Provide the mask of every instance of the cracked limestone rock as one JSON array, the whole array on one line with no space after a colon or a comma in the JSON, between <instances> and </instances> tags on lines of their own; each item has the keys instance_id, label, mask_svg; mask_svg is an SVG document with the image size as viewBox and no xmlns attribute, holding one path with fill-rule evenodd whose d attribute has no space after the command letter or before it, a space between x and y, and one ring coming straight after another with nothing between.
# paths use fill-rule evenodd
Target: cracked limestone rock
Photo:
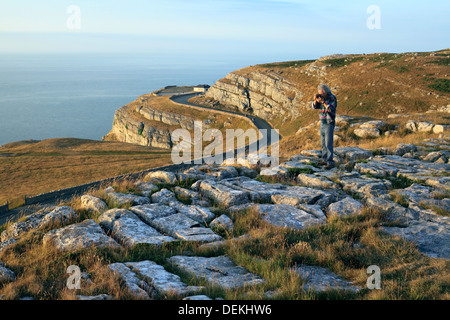
<instances>
[{"instance_id":1,"label":"cracked limestone rock","mask_svg":"<svg viewBox=\"0 0 450 320\"><path fill-rule=\"evenodd\" d=\"M101 213L107 210L108 209L107 205L104 201L99 198L95 197L91 195L83 195L81 198L81 208L87 210L91 211L95 213Z\"/></svg>"},{"instance_id":2,"label":"cracked limestone rock","mask_svg":"<svg viewBox=\"0 0 450 320\"><path fill-rule=\"evenodd\" d=\"M66 223L77 217L77 215L72 208L68 207L51 207L40 210L26 217L25 217L23 221L19 221L12 224L6 230L2 232L0 239L3 243L11 239L18 239L22 234L31 230L57 223Z\"/></svg>"},{"instance_id":3,"label":"cracked limestone rock","mask_svg":"<svg viewBox=\"0 0 450 320\"><path fill-rule=\"evenodd\" d=\"M153 287L160 296L164 297L168 295L172 295L181 296L195 294L202 290L205 287L199 286L189 286L182 282L179 276L165 270L163 266L159 265L152 261L131 262L124 263L133 272L142 276L149 285Z\"/></svg>"},{"instance_id":4,"label":"cracked limestone rock","mask_svg":"<svg viewBox=\"0 0 450 320\"><path fill-rule=\"evenodd\" d=\"M114 240L106 235L100 226L94 220L86 220L80 223L67 226L63 228L49 231L43 238L44 245L50 244L63 251L74 251L79 249L92 247L99 248L120 248L120 245Z\"/></svg>"},{"instance_id":5,"label":"cracked limestone rock","mask_svg":"<svg viewBox=\"0 0 450 320\"><path fill-rule=\"evenodd\" d=\"M332 216L339 217L357 215L361 214L363 207L361 203L353 198L348 197L336 202L331 204L328 208L328 217Z\"/></svg>"},{"instance_id":6,"label":"cracked limestone rock","mask_svg":"<svg viewBox=\"0 0 450 320\"><path fill-rule=\"evenodd\" d=\"M130 194L115 192L115 191L112 187L108 187L110 188L105 189L106 197L108 199L118 206L122 206L127 204L136 205L146 204L150 203L150 198L146 197Z\"/></svg>"},{"instance_id":7,"label":"cracked limestone rock","mask_svg":"<svg viewBox=\"0 0 450 320\"><path fill-rule=\"evenodd\" d=\"M324 220L312 214L305 211L286 204L257 204L252 207L260 214L264 221L272 225L279 227L283 227L301 230L310 226L321 224L325 222Z\"/></svg>"},{"instance_id":8,"label":"cracked limestone rock","mask_svg":"<svg viewBox=\"0 0 450 320\"><path fill-rule=\"evenodd\" d=\"M165 188L151 195L152 202L162 204L169 205L173 203L177 203L178 201L176 198L175 194L171 191Z\"/></svg>"},{"instance_id":9,"label":"cracked limestone rock","mask_svg":"<svg viewBox=\"0 0 450 320\"><path fill-rule=\"evenodd\" d=\"M113 263L109 265L109 269L114 273L118 275L124 282L129 292L134 296L139 299L144 300L149 300L155 294L151 287L144 281L138 278L136 274L129 269L124 263Z\"/></svg>"},{"instance_id":10,"label":"cracked limestone rock","mask_svg":"<svg viewBox=\"0 0 450 320\"><path fill-rule=\"evenodd\" d=\"M119 209L115 208L107 211L101 215L98 219L101 226L112 233L113 237L115 237L117 241L127 247L131 247L137 244L143 243L157 245L161 245L167 242L175 241L172 237L163 235L156 230L139 219L132 211L124 209Z\"/></svg>"},{"instance_id":11,"label":"cracked limestone rock","mask_svg":"<svg viewBox=\"0 0 450 320\"><path fill-rule=\"evenodd\" d=\"M149 173L144 177L144 181L146 182L157 183L163 183L174 184L178 181L176 176L175 173L166 171L155 171Z\"/></svg>"},{"instance_id":12,"label":"cracked limestone rock","mask_svg":"<svg viewBox=\"0 0 450 320\"><path fill-rule=\"evenodd\" d=\"M9 282L16 280L15 273L9 269L5 267L3 263L0 263L0 283Z\"/></svg>"},{"instance_id":13,"label":"cracked limestone rock","mask_svg":"<svg viewBox=\"0 0 450 320\"><path fill-rule=\"evenodd\" d=\"M225 289L233 289L248 286L258 285L264 283L264 279L262 279L258 276L249 272L243 266L236 266L232 260L226 256L212 257L208 258L202 257L178 256L173 256L168 258L168 262L179 269L192 275L206 280L213 285L215 285Z\"/></svg>"},{"instance_id":14,"label":"cracked limestone rock","mask_svg":"<svg viewBox=\"0 0 450 320\"><path fill-rule=\"evenodd\" d=\"M324 292L330 290L346 291L350 291L355 293L359 292L361 288L352 284L352 283L343 279L337 275L327 269L321 267L313 266L300 265L291 269L300 275L305 281L304 290L309 290L319 292Z\"/></svg>"},{"instance_id":15,"label":"cracked limestone rock","mask_svg":"<svg viewBox=\"0 0 450 320\"><path fill-rule=\"evenodd\" d=\"M234 227L233 221L227 216L228 215L223 214L222 215L212 221L210 225L210 228L214 230L226 230L224 231L231 233Z\"/></svg>"},{"instance_id":16,"label":"cracked limestone rock","mask_svg":"<svg viewBox=\"0 0 450 320\"><path fill-rule=\"evenodd\" d=\"M209 180L203 180L199 185L201 195L206 197L210 199L218 204L226 207L240 204L244 203L249 202L249 192L234 189L221 183Z\"/></svg>"}]
</instances>

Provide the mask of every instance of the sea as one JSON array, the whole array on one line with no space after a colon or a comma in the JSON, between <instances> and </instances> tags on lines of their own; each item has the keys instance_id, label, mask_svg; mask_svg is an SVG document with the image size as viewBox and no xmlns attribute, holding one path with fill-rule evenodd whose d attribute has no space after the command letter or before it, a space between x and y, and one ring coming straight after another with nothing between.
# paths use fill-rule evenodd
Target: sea
<instances>
[{"instance_id":1,"label":"sea","mask_svg":"<svg viewBox=\"0 0 450 320\"><path fill-rule=\"evenodd\" d=\"M211 85L232 71L248 66L252 63L250 58L170 54L146 54L142 53L112 54L99 53L69 54L22 54L0 54L0 145L16 141L68 137L99 140L111 130L115 111L122 106L145 94L169 85L191 85L206 84Z\"/></svg>"}]
</instances>

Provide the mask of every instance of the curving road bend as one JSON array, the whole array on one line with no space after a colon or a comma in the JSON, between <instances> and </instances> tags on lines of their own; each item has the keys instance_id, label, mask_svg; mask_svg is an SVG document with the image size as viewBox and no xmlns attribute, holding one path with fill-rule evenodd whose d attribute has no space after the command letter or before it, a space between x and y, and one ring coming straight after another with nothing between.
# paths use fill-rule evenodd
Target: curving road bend
<instances>
[{"instance_id":1,"label":"curving road bend","mask_svg":"<svg viewBox=\"0 0 450 320\"><path fill-rule=\"evenodd\" d=\"M259 140L245 147L246 154L250 148L255 148L258 152L265 146L269 147L272 143L272 141L277 142L276 138L272 139L272 128L270 124L266 121L258 117L237 112L226 110L220 109L216 109L191 103L187 100L195 96L200 95L200 93L193 93L189 94L175 95L169 98L175 102L182 104L189 105L205 109L214 110L219 110L231 114L245 116L250 119L259 131ZM235 155L243 151L244 147L240 149L234 150ZM278 138L281 139L281 137Z\"/></svg>"}]
</instances>

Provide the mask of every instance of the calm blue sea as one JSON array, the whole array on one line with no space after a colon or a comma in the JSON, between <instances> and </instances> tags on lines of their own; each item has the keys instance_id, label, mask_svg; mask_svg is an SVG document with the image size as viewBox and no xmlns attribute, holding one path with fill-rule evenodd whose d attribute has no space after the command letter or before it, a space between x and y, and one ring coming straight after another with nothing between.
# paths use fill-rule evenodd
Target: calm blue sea
<instances>
[{"instance_id":1,"label":"calm blue sea","mask_svg":"<svg viewBox=\"0 0 450 320\"><path fill-rule=\"evenodd\" d=\"M176 55L120 54L34 54L0 54L0 145L15 141L33 139L39 140L60 137L71 137L98 140L111 129L115 110L121 106L136 99L140 95L150 92L168 85L188 85L207 84L211 85L231 71L247 66L249 61L240 61L227 57L203 57Z\"/></svg>"}]
</instances>

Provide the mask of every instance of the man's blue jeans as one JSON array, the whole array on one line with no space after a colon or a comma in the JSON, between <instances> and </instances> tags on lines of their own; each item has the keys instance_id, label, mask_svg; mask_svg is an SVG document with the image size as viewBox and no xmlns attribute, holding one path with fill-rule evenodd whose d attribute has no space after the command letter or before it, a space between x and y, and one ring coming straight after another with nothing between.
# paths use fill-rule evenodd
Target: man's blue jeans
<instances>
[{"instance_id":1,"label":"man's blue jeans","mask_svg":"<svg viewBox=\"0 0 450 320\"><path fill-rule=\"evenodd\" d=\"M322 156L323 160L327 162L330 165L335 165L335 163L333 157L333 140L334 134L335 124L334 120L333 122L329 124L325 122L322 121L320 125L320 136L321 140Z\"/></svg>"}]
</instances>

